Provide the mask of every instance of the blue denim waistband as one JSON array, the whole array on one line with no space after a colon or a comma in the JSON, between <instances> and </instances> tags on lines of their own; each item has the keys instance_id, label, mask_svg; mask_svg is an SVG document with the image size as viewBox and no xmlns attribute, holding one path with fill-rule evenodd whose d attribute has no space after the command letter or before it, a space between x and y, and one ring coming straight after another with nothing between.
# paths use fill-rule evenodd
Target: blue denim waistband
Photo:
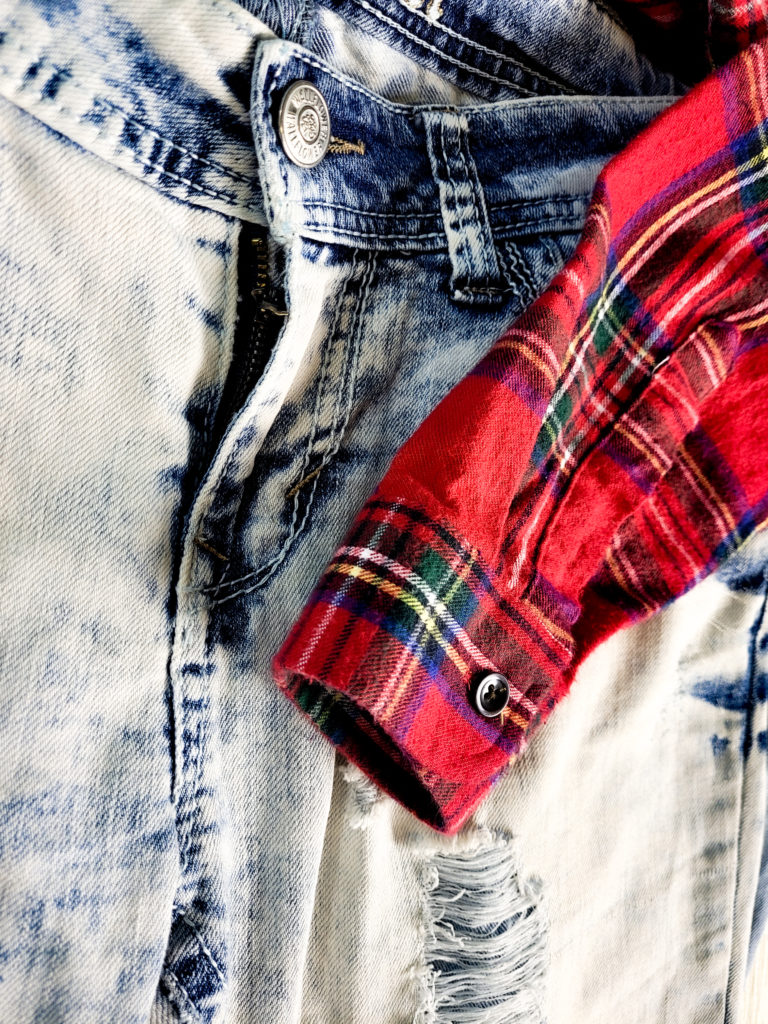
<instances>
[{"instance_id":1,"label":"blue denim waistband","mask_svg":"<svg viewBox=\"0 0 768 1024\"><path fill-rule=\"evenodd\" d=\"M554 96L414 107L388 101L303 46L277 38L238 5L226 0L190 0L184 7L185 24L179 27L178 8L141 0L128 4L62 5L18 1L0 15L0 93L64 136L177 199L273 227L277 235L297 232L318 240L359 246L434 250L449 247L446 218L457 203L473 230L500 232L567 228L580 220L598 168L672 100L674 96ZM323 93L330 111L332 134L350 148L328 155L313 169L298 168L287 159L280 144L275 112L283 89L297 79L309 80ZM470 56L455 30L430 24L430 31L442 34L452 53L484 60L490 55L476 48ZM396 12L405 24L413 12L396 0L378 0L377 13ZM327 8L357 7L369 16L372 5L361 0L331 0ZM392 29L386 41L405 39L400 30Z\"/></svg>"},{"instance_id":2,"label":"blue denim waistband","mask_svg":"<svg viewBox=\"0 0 768 1024\"><path fill-rule=\"evenodd\" d=\"M446 219L451 216L496 234L570 230L581 220L599 168L671 100L667 97L555 97L511 100L461 107L409 106L388 102L293 44L274 39L259 45L253 81L252 118L265 201L271 225L278 235L300 234L320 241L347 243L361 248L446 249ZM348 148L346 152L328 154L317 166L306 169L291 163L282 148L274 115L284 90L297 79L311 82L322 94L328 105L333 136Z\"/></svg>"}]
</instances>

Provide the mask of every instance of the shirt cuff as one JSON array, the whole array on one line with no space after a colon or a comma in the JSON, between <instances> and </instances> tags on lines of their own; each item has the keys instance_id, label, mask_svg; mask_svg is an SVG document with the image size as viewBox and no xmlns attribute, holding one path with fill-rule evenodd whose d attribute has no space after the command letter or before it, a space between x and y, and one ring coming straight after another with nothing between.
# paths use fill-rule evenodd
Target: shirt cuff
<instances>
[{"instance_id":1,"label":"shirt cuff","mask_svg":"<svg viewBox=\"0 0 768 1024\"><path fill-rule=\"evenodd\" d=\"M373 494L328 566L272 665L279 686L332 742L386 792L434 829L451 835L458 830L521 747L532 727L546 716L563 686L573 650L569 635L524 601L512 601L504 594L501 580L476 548L455 533L425 495L414 501L419 488L415 485L389 495L381 487ZM479 708L488 692L487 676L498 674L496 700L509 700L499 713L489 717ZM499 705L485 699L485 713Z\"/></svg>"}]
</instances>

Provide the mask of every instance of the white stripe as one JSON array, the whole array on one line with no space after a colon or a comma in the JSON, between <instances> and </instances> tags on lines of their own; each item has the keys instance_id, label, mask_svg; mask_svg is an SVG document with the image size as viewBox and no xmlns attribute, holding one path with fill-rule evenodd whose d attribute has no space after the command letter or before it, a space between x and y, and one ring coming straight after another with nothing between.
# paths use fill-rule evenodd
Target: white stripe
<instances>
[{"instance_id":1,"label":"white stripe","mask_svg":"<svg viewBox=\"0 0 768 1024\"><path fill-rule=\"evenodd\" d=\"M698 331L694 343L695 347L699 352L701 360L703 361L710 377L713 387L717 387L720 381L713 363L706 341Z\"/></svg>"},{"instance_id":2,"label":"white stripe","mask_svg":"<svg viewBox=\"0 0 768 1024\"><path fill-rule=\"evenodd\" d=\"M674 550L680 549L685 557L695 577L699 570L692 558L685 543L686 539L685 535L680 531L683 538L683 543L681 547L676 540L662 514L658 500L655 504L651 500L649 507L662 530L671 543Z\"/></svg>"},{"instance_id":3,"label":"white stripe","mask_svg":"<svg viewBox=\"0 0 768 1024\"><path fill-rule=\"evenodd\" d=\"M741 180L737 175L735 181L701 200L694 206L680 214L677 219L668 223L656 241L646 247L635 257L635 261L625 273L616 268L611 277L618 280L609 294L605 296L605 290L610 284L610 278L604 289L604 297L599 300L599 310L593 324L586 323L582 331L589 330L592 334L607 314L616 296L637 274L644 265L679 227L695 217L704 210L720 202L728 196L744 187L768 175L768 165L756 171L750 176ZM551 405L556 404L563 392L570 386L577 368L575 362L568 378L564 381L559 393L554 394ZM585 347L577 358L579 367L584 357L583 354L590 342L585 333Z\"/></svg>"},{"instance_id":4,"label":"white stripe","mask_svg":"<svg viewBox=\"0 0 768 1024\"><path fill-rule=\"evenodd\" d=\"M674 317L704 288L721 276L725 269L742 250L750 245L755 239L768 232L768 221L742 239L739 244L729 249L727 253L713 269L693 288L682 296L678 302L667 314L653 333L649 336L649 340L654 342Z\"/></svg>"},{"instance_id":5,"label":"white stripe","mask_svg":"<svg viewBox=\"0 0 768 1024\"><path fill-rule=\"evenodd\" d=\"M467 633L454 618L436 593L428 586L424 580L410 569L380 553L367 548L349 547L342 549L342 555L347 554L357 561L368 562L386 569L399 579L403 580L421 593L426 600L427 607L436 612L438 617L456 634L456 638L465 652L480 665L490 671L501 672L475 645ZM531 714L536 714L537 706L532 702L509 681L510 692L514 699Z\"/></svg>"}]
</instances>

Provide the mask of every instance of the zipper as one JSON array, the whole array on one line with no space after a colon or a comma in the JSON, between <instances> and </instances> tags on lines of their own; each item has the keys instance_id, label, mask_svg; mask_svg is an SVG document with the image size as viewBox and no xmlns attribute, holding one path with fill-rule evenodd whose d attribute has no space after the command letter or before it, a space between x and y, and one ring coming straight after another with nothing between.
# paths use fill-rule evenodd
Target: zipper
<instances>
[{"instance_id":1,"label":"zipper","mask_svg":"<svg viewBox=\"0 0 768 1024\"><path fill-rule=\"evenodd\" d=\"M288 313L270 278L269 263L268 229L259 225L244 223L241 229L238 262L238 313L233 342L233 355L212 429L214 451L230 422L242 407L253 388L262 375L272 353L278 335Z\"/></svg>"}]
</instances>

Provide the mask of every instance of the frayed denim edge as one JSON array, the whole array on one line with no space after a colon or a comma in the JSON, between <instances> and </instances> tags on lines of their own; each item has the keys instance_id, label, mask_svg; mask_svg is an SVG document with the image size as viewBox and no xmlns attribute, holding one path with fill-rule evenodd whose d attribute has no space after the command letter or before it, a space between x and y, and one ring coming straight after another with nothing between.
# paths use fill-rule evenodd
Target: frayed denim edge
<instances>
[{"instance_id":1,"label":"frayed denim edge","mask_svg":"<svg viewBox=\"0 0 768 1024\"><path fill-rule=\"evenodd\" d=\"M455 851L434 853L421 863L424 963L416 978L419 990L419 1007L412 1024L544 1024L544 985L548 962L547 951L548 923L540 880L531 879L520 882L512 844L507 836L491 835L489 841Z\"/></svg>"}]
</instances>

